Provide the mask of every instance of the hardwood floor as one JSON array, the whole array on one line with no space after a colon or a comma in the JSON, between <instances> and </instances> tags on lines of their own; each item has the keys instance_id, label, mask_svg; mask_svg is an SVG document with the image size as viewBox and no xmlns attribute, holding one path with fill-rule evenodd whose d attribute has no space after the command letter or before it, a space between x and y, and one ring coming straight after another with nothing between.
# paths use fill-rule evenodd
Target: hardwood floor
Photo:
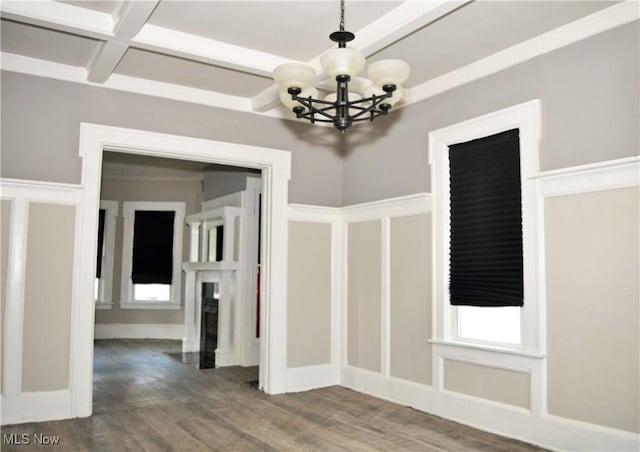
<instances>
[{"instance_id":1,"label":"hardwood floor","mask_svg":"<svg viewBox=\"0 0 640 452\"><path fill-rule=\"evenodd\" d=\"M47 449L71 451L275 451L365 451L370 450L401 451L502 451L509 452L542 450L530 445L484 432L337 386L302 393L268 396L246 383L257 379L257 368L236 367L201 370L180 362L171 353L179 352L179 343L171 341L107 340L96 341L94 371L94 415L89 418L2 427L2 451L23 451L40 449L33 445L7 445L7 434L59 436L60 444Z\"/></svg>"}]
</instances>

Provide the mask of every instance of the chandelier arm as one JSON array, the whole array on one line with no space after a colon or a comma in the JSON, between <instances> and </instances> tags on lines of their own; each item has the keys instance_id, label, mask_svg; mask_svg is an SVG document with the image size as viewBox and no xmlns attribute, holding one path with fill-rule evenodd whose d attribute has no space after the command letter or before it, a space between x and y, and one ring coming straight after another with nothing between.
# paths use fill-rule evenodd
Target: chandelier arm
<instances>
[{"instance_id":1,"label":"chandelier arm","mask_svg":"<svg viewBox=\"0 0 640 452\"><path fill-rule=\"evenodd\" d=\"M304 117L307 117L307 119L313 119L317 121L320 121L317 119L313 118L313 114L319 114L327 118L332 121L333 120L333 116L327 113L326 112L326 111L334 107L328 107L324 109L319 109L309 104L302 104L305 105L308 109L308 111L304 113Z\"/></svg>"},{"instance_id":2,"label":"chandelier arm","mask_svg":"<svg viewBox=\"0 0 640 452\"><path fill-rule=\"evenodd\" d=\"M306 107L312 112L319 113L329 118L334 119L331 115L324 113L325 112L336 108L335 104L331 102L326 101L312 98L302 98L292 94L292 99L300 103ZM322 108L318 108L312 105L314 103L320 103L328 106Z\"/></svg>"},{"instance_id":3,"label":"chandelier arm","mask_svg":"<svg viewBox=\"0 0 640 452\"><path fill-rule=\"evenodd\" d=\"M312 112L311 111L307 111L303 113L302 112L298 118L304 119L311 120L311 116ZM331 123L334 121L331 119L317 118L313 118L315 122Z\"/></svg>"},{"instance_id":4,"label":"chandelier arm","mask_svg":"<svg viewBox=\"0 0 640 452\"><path fill-rule=\"evenodd\" d=\"M383 114L385 114L384 111L378 110L377 108L386 98L391 97L391 93L385 93L385 95L378 96L374 96L365 100L373 102L368 108L360 109L362 108L357 106L361 111L351 117L355 121L359 120L358 118L363 115L372 111L378 114L374 116L374 118ZM369 117L364 119L371 119L371 115Z\"/></svg>"},{"instance_id":5,"label":"chandelier arm","mask_svg":"<svg viewBox=\"0 0 640 452\"><path fill-rule=\"evenodd\" d=\"M319 109L313 106L313 102L320 102L324 103L326 102L314 99L310 97L306 98L299 97L292 93L292 99L296 101L308 109L307 113L302 113L297 117L303 117L312 121L320 121L312 116L317 113L322 115L332 120L333 118L332 116L324 112L325 109Z\"/></svg>"}]
</instances>

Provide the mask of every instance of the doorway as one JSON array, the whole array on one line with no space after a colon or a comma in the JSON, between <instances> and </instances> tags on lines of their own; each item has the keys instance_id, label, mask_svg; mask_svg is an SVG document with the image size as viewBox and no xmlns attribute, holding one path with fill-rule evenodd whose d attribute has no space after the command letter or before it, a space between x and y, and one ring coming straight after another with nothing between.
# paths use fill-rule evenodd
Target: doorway
<instances>
[{"instance_id":1,"label":"doorway","mask_svg":"<svg viewBox=\"0 0 640 452\"><path fill-rule=\"evenodd\" d=\"M83 251L77 269L76 293L80 295L75 297L71 338L72 359L71 386L73 402L72 410L75 417L89 416L92 411L92 377L94 304L79 301L90 299L94 291L100 176L103 151L110 150L125 153L175 158L259 169L262 173L262 227L261 260L263 264L260 281L261 291L260 325L261 337L259 387L268 394L282 393L285 389L286 351L286 270L288 183L290 175L290 153L287 151L136 130L82 123L80 134L80 154L83 159L83 191L80 211L81 219L81 231L80 246Z\"/></svg>"}]
</instances>

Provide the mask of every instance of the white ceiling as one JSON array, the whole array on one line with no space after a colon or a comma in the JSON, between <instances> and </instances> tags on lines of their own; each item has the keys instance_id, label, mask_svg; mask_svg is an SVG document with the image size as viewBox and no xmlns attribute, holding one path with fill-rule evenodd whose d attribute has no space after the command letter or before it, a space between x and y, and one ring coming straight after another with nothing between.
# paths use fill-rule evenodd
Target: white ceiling
<instances>
[{"instance_id":1,"label":"white ceiling","mask_svg":"<svg viewBox=\"0 0 640 452\"><path fill-rule=\"evenodd\" d=\"M289 114L278 107L277 92L269 75L277 65L289 61L307 62L319 69L318 85L323 86L318 56L333 45L327 35L338 28L339 0L315 1L155 1L4 1L0 3L2 65L4 69L133 91L275 116ZM374 1L346 0L346 28L357 35L352 44L373 61L385 58L405 59L412 66L412 74L406 85L414 99L423 98L452 84L469 81L468 69L484 63L475 78L615 26L638 19L637 3L604 1L482 1L438 0ZM518 49L528 53L514 56ZM443 83L448 74L453 81Z\"/></svg>"}]
</instances>

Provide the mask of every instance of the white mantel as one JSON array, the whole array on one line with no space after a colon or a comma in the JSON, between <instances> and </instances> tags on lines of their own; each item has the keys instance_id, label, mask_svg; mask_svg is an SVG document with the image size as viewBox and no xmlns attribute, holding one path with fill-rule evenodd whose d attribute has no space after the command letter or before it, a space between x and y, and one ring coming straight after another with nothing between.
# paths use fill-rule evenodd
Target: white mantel
<instances>
[{"instance_id":1,"label":"white mantel","mask_svg":"<svg viewBox=\"0 0 640 452\"><path fill-rule=\"evenodd\" d=\"M191 229L189 262L184 262L182 268L185 273L185 337L183 341L183 352L200 352L202 283L218 283L220 288L218 330L218 342L216 352L216 367L239 364L238 349L234 340L234 317L238 302L235 287L240 264L235 255L237 236L241 228L236 228L236 221L242 221L242 208L225 206L187 216L185 221ZM209 232L219 226L224 226L222 253L222 260L215 261L215 243L209 243L212 238Z\"/></svg>"}]
</instances>

